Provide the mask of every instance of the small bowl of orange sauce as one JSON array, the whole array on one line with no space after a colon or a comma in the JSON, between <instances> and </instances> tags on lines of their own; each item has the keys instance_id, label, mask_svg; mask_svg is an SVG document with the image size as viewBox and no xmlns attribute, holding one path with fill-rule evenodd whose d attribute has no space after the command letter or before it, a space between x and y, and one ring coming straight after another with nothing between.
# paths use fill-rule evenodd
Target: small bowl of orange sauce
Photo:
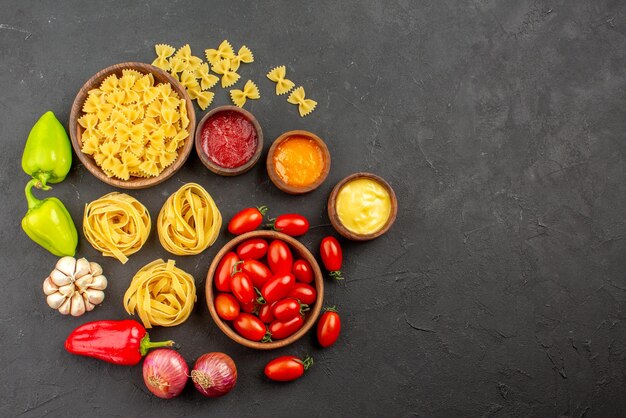
<instances>
[{"instance_id":1,"label":"small bowl of orange sauce","mask_svg":"<svg viewBox=\"0 0 626 418\"><path fill-rule=\"evenodd\" d=\"M274 141L268 153L267 160L267 169L269 177L276 187L289 194L302 194L310 192L320 186L329 174L331 162L330 154L326 145L323 140L313 133L302 130L294 130L282 134Z\"/></svg>"}]
</instances>

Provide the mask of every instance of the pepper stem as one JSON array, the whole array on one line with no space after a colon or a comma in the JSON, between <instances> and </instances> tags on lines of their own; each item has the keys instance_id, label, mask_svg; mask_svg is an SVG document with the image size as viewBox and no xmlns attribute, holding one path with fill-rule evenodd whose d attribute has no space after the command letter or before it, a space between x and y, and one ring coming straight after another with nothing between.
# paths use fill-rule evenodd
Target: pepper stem
<instances>
[{"instance_id":1,"label":"pepper stem","mask_svg":"<svg viewBox=\"0 0 626 418\"><path fill-rule=\"evenodd\" d=\"M50 178L50 173L48 172L38 172L33 178L39 181L35 186L36 187L43 190L49 190L51 187L47 185L47 182Z\"/></svg>"},{"instance_id":2,"label":"pepper stem","mask_svg":"<svg viewBox=\"0 0 626 418\"><path fill-rule=\"evenodd\" d=\"M28 210L34 209L35 208L39 206L42 202L43 201L38 199L33 195L32 190L32 188L38 184L40 184L39 180L33 178L29 181L25 187L25 194L28 206Z\"/></svg>"},{"instance_id":3,"label":"pepper stem","mask_svg":"<svg viewBox=\"0 0 626 418\"><path fill-rule=\"evenodd\" d=\"M150 341L149 334L147 333L142 339L140 345L140 353L143 357L147 354L150 349L161 347L170 347L174 345L174 341L170 340L166 341L154 342Z\"/></svg>"}]
</instances>

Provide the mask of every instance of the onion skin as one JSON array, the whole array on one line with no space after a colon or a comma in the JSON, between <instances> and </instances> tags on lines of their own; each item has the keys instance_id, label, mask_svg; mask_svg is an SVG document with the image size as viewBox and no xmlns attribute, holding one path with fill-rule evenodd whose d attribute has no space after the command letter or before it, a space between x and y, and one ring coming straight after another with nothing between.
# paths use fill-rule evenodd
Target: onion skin
<instances>
[{"instance_id":1,"label":"onion skin","mask_svg":"<svg viewBox=\"0 0 626 418\"><path fill-rule=\"evenodd\" d=\"M223 353L217 352L213 352L205 354L198 358L191 373L191 377L197 390L205 396L213 398L223 396L232 390L236 384L237 380L237 369L234 362L231 357Z\"/></svg>"},{"instance_id":2,"label":"onion skin","mask_svg":"<svg viewBox=\"0 0 626 418\"><path fill-rule=\"evenodd\" d=\"M170 349L156 349L148 354L145 358L143 365L143 374L144 382L149 391L159 398L168 399L179 396L187 383L189 371L188 367L183 357L177 351Z\"/></svg>"}]
</instances>

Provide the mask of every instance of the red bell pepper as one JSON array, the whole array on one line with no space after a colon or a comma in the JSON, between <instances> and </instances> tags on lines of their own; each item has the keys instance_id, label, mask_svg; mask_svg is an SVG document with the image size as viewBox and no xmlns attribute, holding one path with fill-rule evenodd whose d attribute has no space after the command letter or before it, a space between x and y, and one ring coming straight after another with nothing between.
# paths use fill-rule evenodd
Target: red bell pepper
<instances>
[{"instance_id":1,"label":"red bell pepper","mask_svg":"<svg viewBox=\"0 0 626 418\"><path fill-rule=\"evenodd\" d=\"M145 328L138 322L134 320L101 320L87 323L76 328L66 339L65 348L69 353L97 358L114 364L131 366L138 364L151 348L175 345L173 341L151 342Z\"/></svg>"}]
</instances>

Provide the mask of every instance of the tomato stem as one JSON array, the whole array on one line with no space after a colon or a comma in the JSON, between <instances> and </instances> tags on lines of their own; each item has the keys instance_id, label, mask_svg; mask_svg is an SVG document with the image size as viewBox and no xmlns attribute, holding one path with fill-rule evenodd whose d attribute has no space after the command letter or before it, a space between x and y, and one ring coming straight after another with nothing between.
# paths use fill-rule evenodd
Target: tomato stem
<instances>
[{"instance_id":1,"label":"tomato stem","mask_svg":"<svg viewBox=\"0 0 626 418\"><path fill-rule=\"evenodd\" d=\"M302 363L305 371L309 369L314 363L314 362L313 358L308 355L307 355L302 359Z\"/></svg>"},{"instance_id":2,"label":"tomato stem","mask_svg":"<svg viewBox=\"0 0 626 418\"><path fill-rule=\"evenodd\" d=\"M238 268L238 264L239 265L243 263L243 261L238 261L232 266L231 273L231 277L238 273L242 272L242 269Z\"/></svg>"},{"instance_id":3,"label":"tomato stem","mask_svg":"<svg viewBox=\"0 0 626 418\"><path fill-rule=\"evenodd\" d=\"M338 313L338 310L337 310L335 305L328 307L324 307L323 310L325 312L334 312Z\"/></svg>"},{"instance_id":4,"label":"tomato stem","mask_svg":"<svg viewBox=\"0 0 626 418\"><path fill-rule=\"evenodd\" d=\"M271 334L269 330L268 329L265 335L261 341L263 343L273 342L272 341Z\"/></svg>"},{"instance_id":5,"label":"tomato stem","mask_svg":"<svg viewBox=\"0 0 626 418\"><path fill-rule=\"evenodd\" d=\"M262 206L258 206L257 209L261 214L261 215L265 216L266 212L268 211L268 207L264 205L260 205Z\"/></svg>"},{"instance_id":6,"label":"tomato stem","mask_svg":"<svg viewBox=\"0 0 626 418\"><path fill-rule=\"evenodd\" d=\"M338 271L333 271L329 272L329 276L332 278L336 280L343 280L344 278L341 271L337 270Z\"/></svg>"},{"instance_id":7,"label":"tomato stem","mask_svg":"<svg viewBox=\"0 0 626 418\"><path fill-rule=\"evenodd\" d=\"M305 312L310 310L310 308L308 304L302 304L301 302L300 307L300 314L304 315L304 311Z\"/></svg>"},{"instance_id":8,"label":"tomato stem","mask_svg":"<svg viewBox=\"0 0 626 418\"><path fill-rule=\"evenodd\" d=\"M258 288L254 287L254 289L258 296L257 300L256 298L257 303L261 304L265 304L267 303L263 296L262 295L261 291Z\"/></svg>"}]
</instances>

